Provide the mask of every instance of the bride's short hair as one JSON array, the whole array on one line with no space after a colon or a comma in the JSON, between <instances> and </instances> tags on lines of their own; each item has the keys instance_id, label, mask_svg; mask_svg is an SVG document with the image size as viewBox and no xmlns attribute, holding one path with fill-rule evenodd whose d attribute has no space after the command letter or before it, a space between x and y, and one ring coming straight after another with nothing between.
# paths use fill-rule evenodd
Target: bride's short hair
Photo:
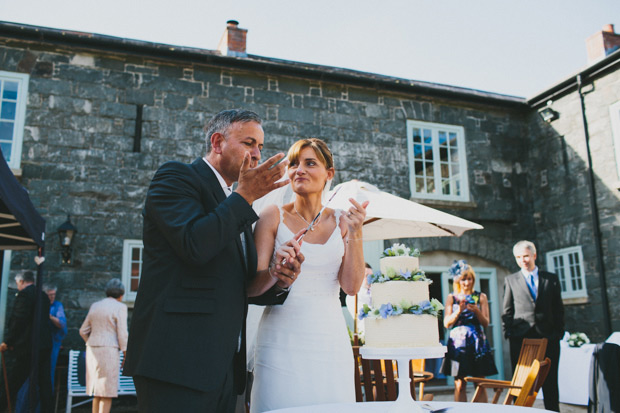
<instances>
[{"instance_id":1,"label":"bride's short hair","mask_svg":"<svg viewBox=\"0 0 620 413\"><path fill-rule=\"evenodd\" d=\"M318 138L307 138L296 141L290 148L287 156L291 165L296 165L299 161L300 152L304 149L308 147L312 148L321 162L325 165L327 169L334 167L333 156L326 143L322 140Z\"/></svg>"}]
</instances>

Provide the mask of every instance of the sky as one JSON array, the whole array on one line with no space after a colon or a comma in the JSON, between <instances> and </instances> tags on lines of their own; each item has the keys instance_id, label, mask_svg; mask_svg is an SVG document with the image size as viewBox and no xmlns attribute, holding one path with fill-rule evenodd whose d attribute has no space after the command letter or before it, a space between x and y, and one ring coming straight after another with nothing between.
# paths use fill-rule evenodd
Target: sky
<instances>
[{"instance_id":1,"label":"sky","mask_svg":"<svg viewBox=\"0 0 620 413\"><path fill-rule=\"evenodd\" d=\"M229 19L238 20L241 28L248 29L247 52L253 55L345 68L414 80L431 82L529 98L587 67L586 39L601 30L605 24L616 24L616 32L620 34L620 0L267 0L148 0L0 0L0 20L25 24L109 35L153 42L215 50Z\"/></svg>"}]
</instances>

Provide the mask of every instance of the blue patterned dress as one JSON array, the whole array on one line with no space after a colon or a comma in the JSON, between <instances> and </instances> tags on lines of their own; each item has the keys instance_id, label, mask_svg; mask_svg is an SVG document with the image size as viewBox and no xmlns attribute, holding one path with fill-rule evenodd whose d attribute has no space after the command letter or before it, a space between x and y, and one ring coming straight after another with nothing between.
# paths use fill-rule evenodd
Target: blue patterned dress
<instances>
[{"instance_id":1,"label":"blue patterned dress","mask_svg":"<svg viewBox=\"0 0 620 413\"><path fill-rule=\"evenodd\" d=\"M447 348L447 352L442 365L441 370L442 374L458 377L464 377L468 376L481 377L497 374L497 370L492 353L482 327L478 319L472 311L465 308L460 314L450 332ZM478 304L480 300L480 293L475 291L470 295L460 297L453 295L454 304L454 308L458 307L461 299Z\"/></svg>"}]
</instances>

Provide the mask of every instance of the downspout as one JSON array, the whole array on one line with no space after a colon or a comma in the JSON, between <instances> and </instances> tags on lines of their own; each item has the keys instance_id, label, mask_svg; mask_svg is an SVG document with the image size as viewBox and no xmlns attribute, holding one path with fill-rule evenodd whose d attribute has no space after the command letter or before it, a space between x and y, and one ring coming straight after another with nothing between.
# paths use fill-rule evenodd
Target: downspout
<instances>
[{"instance_id":1,"label":"downspout","mask_svg":"<svg viewBox=\"0 0 620 413\"><path fill-rule=\"evenodd\" d=\"M576 79L580 101L582 118L587 152L587 166L591 213L592 219L593 233L597 258L597 264L600 276L601 300L601 304L603 308L603 316L604 326L606 330L607 337L612 333L611 325L608 301L606 276L603 255L599 218L599 213L596 198L596 194L590 147L589 142L590 138L585 107L584 94L582 90L582 80L581 75L577 75Z\"/></svg>"}]
</instances>

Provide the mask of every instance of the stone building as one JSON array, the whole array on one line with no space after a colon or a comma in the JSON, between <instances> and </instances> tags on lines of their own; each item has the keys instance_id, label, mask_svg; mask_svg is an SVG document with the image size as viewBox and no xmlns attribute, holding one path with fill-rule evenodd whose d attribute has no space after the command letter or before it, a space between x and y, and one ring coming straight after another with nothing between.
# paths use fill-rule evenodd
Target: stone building
<instances>
[{"instance_id":1,"label":"stone building","mask_svg":"<svg viewBox=\"0 0 620 413\"><path fill-rule=\"evenodd\" d=\"M432 295L443 300L451 287L446 272L453 260L464 258L477 270L479 286L490 298L492 320L488 332L496 351L501 374L508 346L502 341L500 316L504 276L518 270L510 251L515 241L528 238L538 244L538 264L559 273L563 278L567 331L584 331L595 341L603 340L610 330L620 330L620 194L620 52L612 50L618 36L607 26L591 44L598 59L580 72L530 99L330 67L248 55L245 49L246 31L230 20L218 50L204 50L0 22L0 83L1 87L0 142L4 155L48 224L46 272L59 287L58 296L67 310L70 331L65 348L82 347L77 331L91 303L102 297L105 281L120 276L129 289L125 299L131 308L140 273L142 221L141 212L147 187L157 167L167 160L191 161L205 153L203 127L212 115L223 109L241 107L253 110L263 117L266 136L264 158L285 149L299 137L315 136L327 140L336 157L335 184L355 178L370 182L381 189L479 223L485 228L457 237L401 240L423 250L422 267L435 280ZM18 270L34 267L32 254L14 252L5 254L0 315L4 315L8 282ZM55 230L69 215L76 228L71 265L63 264ZM367 259L375 264L384 243L366 243Z\"/></svg>"}]
</instances>

